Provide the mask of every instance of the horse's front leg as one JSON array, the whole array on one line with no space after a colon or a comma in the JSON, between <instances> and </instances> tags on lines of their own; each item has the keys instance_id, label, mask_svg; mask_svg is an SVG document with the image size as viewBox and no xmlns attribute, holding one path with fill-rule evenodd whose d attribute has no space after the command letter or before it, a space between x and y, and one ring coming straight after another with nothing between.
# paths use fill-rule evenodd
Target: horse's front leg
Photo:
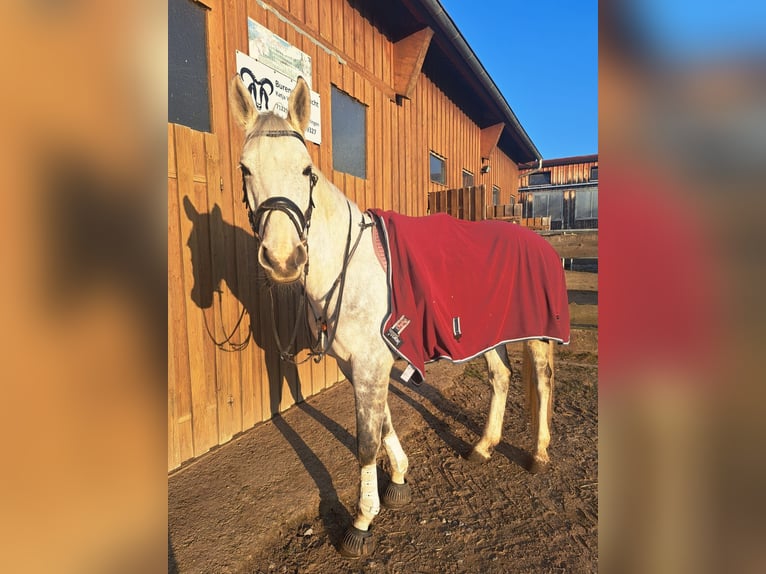
<instances>
[{"instance_id":1,"label":"horse's front leg","mask_svg":"<svg viewBox=\"0 0 766 574\"><path fill-rule=\"evenodd\" d=\"M408 504L411 500L411 492L405 478L408 468L408 459L401 445L392 423L390 410L387 402L385 408L385 416L382 434L382 442L387 452L391 467L391 480L383 496L383 503L387 508L398 509Z\"/></svg>"},{"instance_id":2,"label":"horse's front leg","mask_svg":"<svg viewBox=\"0 0 766 574\"><path fill-rule=\"evenodd\" d=\"M358 511L352 526L346 533L340 547L340 551L344 556L356 558L369 553L372 549L370 524L381 509L378 491L376 459L382 440L382 431L386 415L386 404L391 363L387 362L372 367L368 365L352 365L357 420L357 449L361 472Z\"/></svg>"}]
</instances>

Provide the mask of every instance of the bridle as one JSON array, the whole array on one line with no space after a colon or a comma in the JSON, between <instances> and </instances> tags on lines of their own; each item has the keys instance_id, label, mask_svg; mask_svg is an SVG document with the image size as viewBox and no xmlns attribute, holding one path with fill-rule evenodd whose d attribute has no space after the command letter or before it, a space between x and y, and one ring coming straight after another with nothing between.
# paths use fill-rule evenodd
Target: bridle
<instances>
[{"instance_id":1,"label":"bridle","mask_svg":"<svg viewBox=\"0 0 766 574\"><path fill-rule=\"evenodd\" d=\"M309 177L309 200L307 209L304 213L293 201L286 197L280 196L272 197L263 201L253 213L251 209L247 197L246 181L243 175L243 202L247 207L250 224L257 241L261 242L260 229L264 218L268 219L273 211L279 211L287 215L294 226L302 243L306 246L308 233L314 207L313 192L319 177L313 171L312 167L308 166L302 174ZM305 147L305 141L302 135L293 130L266 130L249 134L248 139L256 137L296 137Z\"/></svg>"},{"instance_id":2,"label":"bridle","mask_svg":"<svg viewBox=\"0 0 766 574\"><path fill-rule=\"evenodd\" d=\"M283 346L277 330L273 294L273 290L269 289L272 311L272 329L276 345L282 360L296 364L302 364L312 357L317 364L328 351L334 338L335 329L330 330L329 325L337 323L342 301L348 265L358 246L365 229L375 224L365 222L363 214L359 232L353 246L351 245L352 219L351 206L347 199L349 222L343 265L340 273L325 297L325 302L321 313L317 313L306 297L306 280L309 269L309 257L308 236L314 207L313 192L318 180L318 176L309 165L302 173L309 178L309 196L308 207L304 213L289 197L277 196L266 199L253 211L248 203L245 175L243 171L243 201L248 211L248 216L253 233L258 243L262 241L260 233L261 225L265 226L273 212L278 211L286 214L294 226L302 244L305 248L307 257L304 269L301 296L303 305L311 310L319 329L319 334L307 357L299 361L295 360L296 353L288 351L296 343L301 314L297 312L290 339L287 345ZM296 137L306 146L303 136L295 130L264 130L249 134L247 140L257 137ZM329 305L337 288L339 288L337 302L332 316L328 316ZM307 317L307 313L302 316Z\"/></svg>"}]
</instances>

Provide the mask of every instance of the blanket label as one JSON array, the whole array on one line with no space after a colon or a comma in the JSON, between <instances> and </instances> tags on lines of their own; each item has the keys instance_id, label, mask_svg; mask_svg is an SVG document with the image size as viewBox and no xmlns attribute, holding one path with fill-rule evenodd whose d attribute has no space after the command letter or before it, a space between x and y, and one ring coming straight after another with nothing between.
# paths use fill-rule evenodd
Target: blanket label
<instances>
[{"instance_id":1,"label":"blanket label","mask_svg":"<svg viewBox=\"0 0 766 574\"><path fill-rule=\"evenodd\" d=\"M386 333L386 336L396 348L399 348L402 344L401 334L412 321L402 314Z\"/></svg>"},{"instance_id":2,"label":"blanket label","mask_svg":"<svg viewBox=\"0 0 766 574\"><path fill-rule=\"evenodd\" d=\"M452 321L453 323L453 335L455 339L459 342L462 335L462 333L460 323L460 317L453 317Z\"/></svg>"}]
</instances>

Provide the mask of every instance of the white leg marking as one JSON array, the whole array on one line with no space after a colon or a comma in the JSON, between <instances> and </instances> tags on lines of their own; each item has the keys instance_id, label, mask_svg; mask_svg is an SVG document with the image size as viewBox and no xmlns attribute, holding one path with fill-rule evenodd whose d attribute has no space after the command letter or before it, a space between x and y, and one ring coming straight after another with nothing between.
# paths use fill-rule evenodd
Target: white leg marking
<instances>
[{"instance_id":1,"label":"white leg marking","mask_svg":"<svg viewBox=\"0 0 766 574\"><path fill-rule=\"evenodd\" d=\"M489 414L482 438L473 449L484 457L489 458L492 450L500 441L505 408L510 377L510 371L506 353L504 348L500 350L496 349L488 351L485 355L489 371L489 377L492 390L492 395Z\"/></svg>"},{"instance_id":2,"label":"white leg marking","mask_svg":"<svg viewBox=\"0 0 766 574\"><path fill-rule=\"evenodd\" d=\"M549 458L547 452L547 448L550 442L550 434L548 424L548 404L551 399L548 384L538 384L539 407L538 418L539 424L535 456L540 462L548 462Z\"/></svg>"},{"instance_id":3,"label":"white leg marking","mask_svg":"<svg viewBox=\"0 0 766 574\"><path fill-rule=\"evenodd\" d=\"M551 343L540 341L529 341L527 347L533 366L537 398L537 406L536 421L537 431L534 457L538 462L546 463L550 460L547 451L550 441L549 415L553 398L552 393L554 382L553 360Z\"/></svg>"}]
</instances>

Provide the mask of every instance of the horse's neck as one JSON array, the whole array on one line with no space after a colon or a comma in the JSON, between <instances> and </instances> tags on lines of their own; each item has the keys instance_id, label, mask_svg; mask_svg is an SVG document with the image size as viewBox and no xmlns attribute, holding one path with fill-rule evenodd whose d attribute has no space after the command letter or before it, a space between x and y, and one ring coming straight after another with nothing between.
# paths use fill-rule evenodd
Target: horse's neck
<instances>
[{"instance_id":1,"label":"horse's neck","mask_svg":"<svg viewBox=\"0 0 766 574\"><path fill-rule=\"evenodd\" d=\"M351 227L351 240L352 246L359 231L359 223L362 217L361 211L355 203L349 199L321 174L314 195L315 208L308 237L309 253L309 272L306 284L307 293L314 301L322 301L340 274L342 269L349 232L349 223Z\"/></svg>"}]
</instances>

